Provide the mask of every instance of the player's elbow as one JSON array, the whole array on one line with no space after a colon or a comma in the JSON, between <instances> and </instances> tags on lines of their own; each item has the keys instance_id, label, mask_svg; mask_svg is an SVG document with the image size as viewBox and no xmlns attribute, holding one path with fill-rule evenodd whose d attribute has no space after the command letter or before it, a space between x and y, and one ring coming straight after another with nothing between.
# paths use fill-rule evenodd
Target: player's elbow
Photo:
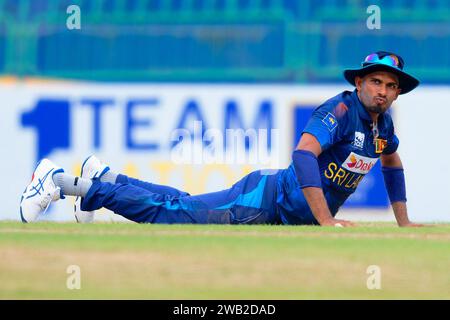
<instances>
[{"instance_id":1,"label":"player's elbow","mask_svg":"<svg viewBox=\"0 0 450 320\"><path fill-rule=\"evenodd\" d=\"M319 142L316 137L311 134L307 133L304 133L301 138L297 146L296 150L302 150L312 152L316 157L319 156L322 150Z\"/></svg>"},{"instance_id":2,"label":"player's elbow","mask_svg":"<svg viewBox=\"0 0 450 320\"><path fill-rule=\"evenodd\" d=\"M381 158L381 163L383 167L402 167L402 163L399 154L396 152L394 152L394 153L386 155L382 154L380 158Z\"/></svg>"}]
</instances>

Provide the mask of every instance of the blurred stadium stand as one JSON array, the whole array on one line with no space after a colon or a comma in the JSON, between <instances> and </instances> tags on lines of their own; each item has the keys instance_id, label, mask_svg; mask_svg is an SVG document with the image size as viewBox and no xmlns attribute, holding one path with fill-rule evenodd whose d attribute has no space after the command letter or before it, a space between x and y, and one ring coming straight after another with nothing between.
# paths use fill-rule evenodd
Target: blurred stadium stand
<instances>
[{"instance_id":1,"label":"blurred stadium stand","mask_svg":"<svg viewBox=\"0 0 450 320\"><path fill-rule=\"evenodd\" d=\"M342 81L341 72L345 67L352 67L368 52L380 50L391 50L404 56L409 71L427 83L450 83L450 0L396 0L388 1L366 0L0 0L0 74L18 76L37 76L109 81L225 82L335 82ZM70 30L66 29L67 7L75 3L81 7L82 30ZM381 6L382 26L381 30L370 30L366 27L367 7L372 4Z\"/></svg>"}]
</instances>

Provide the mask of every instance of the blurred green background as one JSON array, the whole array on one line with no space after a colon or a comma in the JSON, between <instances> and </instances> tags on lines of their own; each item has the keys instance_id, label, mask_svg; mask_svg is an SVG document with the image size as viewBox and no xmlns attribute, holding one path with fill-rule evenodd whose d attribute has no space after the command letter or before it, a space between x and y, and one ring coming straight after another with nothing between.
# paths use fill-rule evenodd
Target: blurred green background
<instances>
[{"instance_id":1,"label":"blurred green background","mask_svg":"<svg viewBox=\"0 0 450 320\"><path fill-rule=\"evenodd\" d=\"M0 75L24 77L35 76L107 81L202 82L272 82L291 83L342 82L341 72L343 68L356 66L367 53L379 50L393 51L403 56L406 62L406 69L421 79L423 83L450 83L450 0L395 0L387 1L365 0L63 0L0 0ZM67 6L77 4L81 10L81 30L69 30L66 26ZM368 5L378 5L381 10L381 29L369 30L366 25Z\"/></svg>"}]
</instances>

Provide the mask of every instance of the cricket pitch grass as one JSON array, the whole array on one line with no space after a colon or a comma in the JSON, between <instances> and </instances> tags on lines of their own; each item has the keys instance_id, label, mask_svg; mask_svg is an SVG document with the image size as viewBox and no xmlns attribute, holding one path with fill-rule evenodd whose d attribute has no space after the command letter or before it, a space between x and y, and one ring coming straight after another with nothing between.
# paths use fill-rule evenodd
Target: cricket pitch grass
<instances>
[{"instance_id":1,"label":"cricket pitch grass","mask_svg":"<svg viewBox=\"0 0 450 320\"><path fill-rule=\"evenodd\" d=\"M150 225L143 225L127 223L99 223L88 225L80 225L73 223L41 223L24 225L18 222L0 222L0 299L299 299L450 299L450 224L421 228L400 228L390 223L366 223L354 228L329 228L305 226ZM69 289L70 265L79 268L80 289ZM367 282L374 283L369 266L379 268L379 289L368 289Z\"/></svg>"}]
</instances>

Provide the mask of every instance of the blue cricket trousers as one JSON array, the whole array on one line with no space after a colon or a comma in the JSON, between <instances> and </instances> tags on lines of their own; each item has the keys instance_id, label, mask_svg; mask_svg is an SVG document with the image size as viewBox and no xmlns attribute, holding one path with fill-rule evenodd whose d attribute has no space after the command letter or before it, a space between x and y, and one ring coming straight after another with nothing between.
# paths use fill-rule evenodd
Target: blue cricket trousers
<instances>
[{"instance_id":1,"label":"blue cricket trousers","mask_svg":"<svg viewBox=\"0 0 450 320\"><path fill-rule=\"evenodd\" d=\"M85 211L91 211L104 207L128 219L140 223L189 224L280 224L281 220L277 212L276 205L277 179L280 173L270 174L265 174L261 171L255 171L244 177L230 188L222 191L192 196L185 192L170 187L153 184L128 177L124 175L119 175L115 184L104 183L96 179L87 194L82 200L81 209Z\"/></svg>"}]
</instances>

